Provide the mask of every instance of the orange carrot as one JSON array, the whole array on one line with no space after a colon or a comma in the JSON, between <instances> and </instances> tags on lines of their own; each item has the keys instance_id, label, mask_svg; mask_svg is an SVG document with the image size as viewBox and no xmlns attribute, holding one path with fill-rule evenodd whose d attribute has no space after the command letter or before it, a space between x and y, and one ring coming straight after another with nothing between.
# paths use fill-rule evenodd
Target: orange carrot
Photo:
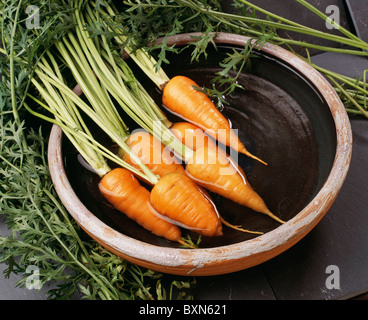
<instances>
[{"instance_id":1,"label":"orange carrot","mask_svg":"<svg viewBox=\"0 0 368 320\"><path fill-rule=\"evenodd\" d=\"M164 106L176 114L188 121L196 125L206 132L206 133L225 145L233 148L237 151L255 159L265 164L265 162L250 153L240 141L236 133L232 130L229 122L214 105L206 94L196 89L199 87L194 81L184 76L175 76L166 83L163 90L162 101Z\"/></svg>"},{"instance_id":2,"label":"orange carrot","mask_svg":"<svg viewBox=\"0 0 368 320\"><path fill-rule=\"evenodd\" d=\"M193 157L186 166L187 175L200 185L211 191L216 193L237 203L248 207L254 210L268 215L280 223L285 223L281 219L274 215L268 208L263 200L253 189L250 185L243 171L239 169L237 165L233 163L232 159L222 152L218 153L216 150L209 148L201 148L195 152Z\"/></svg>"},{"instance_id":3,"label":"orange carrot","mask_svg":"<svg viewBox=\"0 0 368 320\"><path fill-rule=\"evenodd\" d=\"M187 122L178 122L173 124L170 128L171 132L173 133L176 138L189 148L194 151L203 147L211 147L215 148L216 144L214 140L212 140L209 136L204 133L204 131L197 126L191 123Z\"/></svg>"},{"instance_id":4,"label":"orange carrot","mask_svg":"<svg viewBox=\"0 0 368 320\"><path fill-rule=\"evenodd\" d=\"M198 127L188 122L179 122L172 125L171 129L173 133L181 142L194 151L199 150L203 148L210 148L214 151L213 155L217 153L223 153L223 156L227 157L226 152L217 146L215 142L210 138ZM243 232L257 234L264 234L261 232L253 231L245 229L240 226L233 225L221 217L220 218L222 223L230 228ZM241 176L245 176L243 169L234 162L232 163ZM211 197L203 190L209 199Z\"/></svg>"},{"instance_id":5,"label":"orange carrot","mask_svg":"<svg viewBox=\"0 0 368 320\"><path fill-rule=\"evenodd\" d=\"M181 242L181 232L178 226L174 224L162 219L156 215L150 205L150 193L147 189L143 187L129 170L121 168L116 168L106 174L101 180L99 184L99 189L101 193L114 208L125 214L146 229L157 235L173 241Z\"/></svg>"},{"instance_id":6,"label":"orange carrot","mask_svg":"<svg viewBox=\"0 0 368 320\"><path fill-rule=\"evenodd\" d=\"M144 131L140 131L132 134L128 140L127 143L131 150L155 173L162 177L170 173L175 172L186 176L186 172L182 165L175 160L172 163L172 154L168 155L169 151L155 138L150 134ZM195 133L199 137L198 142L206 142L206 138L212 142L211 147L217 148L215 143L207 136L204 133L201 129L189 123L183 123L178 125L174 125L174 128L189 129L189 135ZM225 225L238 231L256 234L261 234L263 233L244 229L239 226L235 226L226 221L220 216L220 221ZM212 203L212 200L205 190L196 185L196 190L192 191L199 195L198 190L207 198L208 202ZM139 169L139 166L135 165L129 155L124 155L123 159L128 163L130 163ZM179 222L172 217L167 219L175 224L181 225L188 228L183 222ZM186 139L187 145L192 139ZM157 217L162 213L156 212ZM194 228L189 226L189 230ZM188 135L187 129L185 133ZM152 154L157 153L155 156ZM153 161L154 158L157 161ZM195 137L191 135L190 137ZM212 206L216 209L214 205Z\"/></svg>"},{"instance_id":7,"label":"orange carrot","mask_svg":"<svg viewBox=\"0 0 368 320\"><path fill-rule=\"evenodd\" d=\"M152 172L162 177L168 173L177 172L185 175L185 170L184 168L175 157L173 153L169 150L158 140L149 133L145 131L136 131L130 135L126 142L132 152L134 152ZM139 165L132 159L128 153L124 154L120 153L121 158L125 161L138 169L140 169Z\"/></svg>"},{"instance_id":8,"label":"orange carrot","mask_svg":"<svg viewBox=\"0 0 368 320\"><path fill-rule=\"evenodd\" d=\"M222 235L222 226L220 218L214 205L200 190L196 184L191 179L184 175L177 173L169 173L161 178L151 191L150 201L153 208L163 215L178 222L186 228L194 231L205 236L218 236Z\"/></svg>"},{"instance_id":9,"label":"orange carrot","mask_svg":"<svg viewBox=\"0 0 368 320\"><path fill-rule=\"evenodd\" d=\"M177 122L179 123L174 123L170 129L173 133L181 142L194 151L198 150L202 148L212 148L218 152L226 152L226 151L218 147L214 141L204 133L204 131L198 127L188 122ZM243 170L240 166L236 166L242 175L246 175ZM236 165L235 161L233 164Z\"/></svg>"}]
</instances>

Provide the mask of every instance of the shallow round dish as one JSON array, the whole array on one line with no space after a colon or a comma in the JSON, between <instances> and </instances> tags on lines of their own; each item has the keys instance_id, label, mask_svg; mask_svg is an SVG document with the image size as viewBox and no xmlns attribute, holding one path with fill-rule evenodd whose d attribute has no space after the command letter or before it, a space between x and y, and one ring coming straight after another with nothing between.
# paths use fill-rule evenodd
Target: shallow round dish
<instances>
[{"instance_id":1,"label":"shallow round dish","mask_svg":"<svg viewBox=\"0 0 368 320\"><path fill-rule=\"evenodd\" d=\"M76 153L63 136L61 129L55 125L52 129L48 150L49 163L52 179L59 197L77 223L94 239L113 253L143 267L170 274L200 276L224 274L252 267L268 260L288 249L305 236L324 216L335 199L345 179L350 163L352 148L352 137L350 123L342 103L333 89L323 76L305 62L291 53L275 45L265 44L261 49L254 52L249 70L241 74L238 80L245 90L236 90L227 100L229 104L224 106L223 112L230 120L234 128L239 129L239 136L248 149L270 165L266 166L242 156L238 161L245 171L252 186L265 200L272 211L286 221L282 226L268 217L237 205L220 197L212 196L222 216L232 224L241 224L247 228L265 233L258 236L242 233L225 227L223 237L202 239L199 249L186 249L153 235L108 206L97 192L98 178L78 164ZM190 52L185 50L179 55L169 56L170 64L164 68L170 77L176 74L190 75L201 86L211 86L210 81L219 70L218 64L228 54L245 47L249 37L221 33L216 36L217 49L209 49L207 60L190 62ZM168 45L184 46L193 41L198 34L184 34L167 38ZM159 104L161 95L150 82L142 76L141 81Z\"/></svg>"}]
</instances>

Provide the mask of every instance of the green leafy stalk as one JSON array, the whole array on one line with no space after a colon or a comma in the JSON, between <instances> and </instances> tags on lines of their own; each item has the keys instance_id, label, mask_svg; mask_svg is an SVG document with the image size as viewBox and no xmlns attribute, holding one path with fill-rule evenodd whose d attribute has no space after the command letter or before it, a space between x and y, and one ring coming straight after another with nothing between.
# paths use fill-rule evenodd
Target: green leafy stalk
<instances>
[{"instance_id":1,"label":"green leafy stalk","mask_svg":"<svg viewBox=\"0 0 368 320\"><path fill-rule=\"evenodd\" d=\"M123 59L119 58L117 52L112 52L106 39L103 34L93 39L84 26L89 22L94 23L99 22L98 16L93 17L93 11L87 7L88 16L86 17L76 9L76 21L78 21L78 41L83 44L85 54L88 55L88 60L94 73L101 83L122 108L128 116L132 118L138 125L146 130L158 139L164 144L169 146L178 154L184 158L191 158L192 151L182 144L172 133L169 129L170 122L166 118L162 112L135 77L127 64ZM150 64L152 66L152 58Z\"/></svg>"},{"instance_id":2,"label":"green leafy stalk","mask_svg":"<svg viewBox=\"0 0 368 320\"><path fill-rule=\"evenodd\" d=\"M18 254L28 261L30 265L39 266L41 279L46 282L55 272L53 263L71 267L76 270L82 270L95 280L101 290L101 298L108 299L116 299L122 296L108 282L100 278L97 268L90 259L90 268L86 268L80 261L79 255L82 254L88 257L88 252L78 235L75 226L71 222L63 207L58 202L49 177L44 156L44 140L42 136L32 132L27 135L27 139L32 142L25 148L21 147L19 143L14 144L10 137L21 142L20 132L24 132L22 125L17 131L12 123L8 123L3 126L2 145L2 158L13 165L10 169L1 165L0 170L3 184L0 188L2 195L1 207L8 217L8 223L15 234L11 237L0 237L0 245L1 261L5 261L12 256ZM21 259L17 265L10 263L9 271L23 263ZM81 251L74 251L74 240L78 245ZM16 239L19 237L25 239L25 242ZM64 273L64 268L61 267L60 272ZM12 151L5 154L5 150ZM65 233L71 236L65 237ZM24 278L19 284L23 284ZM59 218L57 212L61 214Z\"/></svg>"},{"instance_id":3,"label":"green leafy stalk","mask_svg":"<svg viewBox=\"0 0 368 320\"><path fill-rule=\"evenodd\" d=\"M210 89L201 89L217 103L217 108L222 109L224 105L228 103L226 97L232 93L236 88L245 89L240 85L238 84L237 80L246 67L249 67L251 63L250 60L254 55L253 54L254 50L259 50L262 48L263 44L267 42L266 38L262 37L258 39L249 39L244 47L241 51L235 50L231 54L229 53L225 59L219 64L222 70L216 73L217 76L211 80L213 87Z\"/></svg>"},{"instance_id":4,"label":"green leafy stalk","mask_svg":"<svg viewBox=\"0 0 368 320\"><path fill-rule=\"evenodd\" d=\"M368 119L368 113L367 109L362 107L354 98L352 94L351 94L340 85L332 76L328 76L328 77L333 84L334 84L338 91L339 92L360 111L360 113ZM366 95L367 93L365 91L364 102L365 104L366 102ZM354 110L352 113L356 113Z\"/></svg>"},{"instance_id":5,"label":"green leafy stalk","mask_svg":"<svg viewBox=\"0 0 368 320\"><path fill-rule=\"evenodd\" d=\"M366 73L367 75L368 70L364 70L362 77L363 81L359 79L355 79L329 70L321 67L317 65L312 62L308 53L307 54L307 58L299 57L310 64L314 68L329 79L342 100L345 104L345 108L348 113L353 114L358 114L368 118L367 99L367 94L368 96ZM353 105L353 109L350 108L349 105Z\"/></svg>"},{"instance_id":6,"label":"green leafy stalk","mask_svg":"<svg viewBox=\"0 0 368 320\"><path fill-rule=\"evenodd\" d=\"M368 56L368 44L341 26L333 24L342 35L331 34L302 25L266 10L247 0L234 0L234 6L239 10L239 14L227 13L222 11L217 5L217 1L186 0L164 1L160 0L152 1L134 1L128 0L124 2L129 6L129 12L135 12L137 17L124 15L128 25L134 25L135 30L144 30L150 37L154 38L144 26L159 24L159 20L162 13L171 18L171 24L179 26L183 30L196 21L196 31L202 31L204 37L196 43L193 51L194 57L205 50L205 46L202 42L211 31L214 35L219 31L230 32L246 35L258 40L265 39L269 42L279 45L283 45L293 51L292 46L305 47L308 55L308 49L363 56ZM348 79L344 76L319 67L311 63L310 59L305 60L327 77L331 76L348 91L343 91L338 86L334 86L346 105L346 110L350 113L365 115L361 110L367 110L366 87L366 81L358 81L354 79ZM299 34L312 36L316 38L325 39L339 44L339 47L320 45L312 42L298 41L291 38L283 38L276 33L280 30L292 31ZM221 77L217 77L217 83L221 87L227 78L230 82L232 77L230 71L240 55L236 53L221 63L224 69ZM295 0L325 21L331 22L327 16L304 0ZM220 107L225 101L222 97L222 93L229 93L214 86L212 89L202 89L207 93L218 97ZM161 43L161 47L157 46L160 50L165 50L165 43ZM266 18L258 18L257 13L264 14ZM349 90L354 90L353 94L349 94ZM234 81L231 86L237 85ZM342 43L346 47L340 47ZM241 70L241 64L238 69ZM160 65L161 61L156 64Z\"/></svg>"},{"instance_id":7,"label":"green leafy stalk","mask_svg":"<svg viewBox=\"0 0 368 320\"><path fill-rule=\"evenodd\" d=\"M346 29L344 28L335 21L333 21L322 12L315 7L304 0L297 0L297 1L309 10L321 18L325 21L329 22L333 27L349 38L356 41L362 45L362 49L364 48L368 48L367 44L361 39ZM245 0L240 0L243 1Z\"/></svg>"},{"instance_id":8,"label":"green leafy stalk","mask_svg":"<svg viewBox=\"0 0 368 320\"><path fill-rule=\"evenodd\" d=\"M110 23L106 25L109 31L115 35L114 38L118 44L124 48L125 52L127 52L134 61L149 77L153 81L157 87L161 88L165 83L169 81L169 78L164 71L157 63L157 61L144 50L139 48L133 47L129 43L128 37L123 35L121 31L116 29L112 27L111 20L119 13L111 6L106 3L106 8L107 12L100 10L104 16ZM96 19L92 22L96 23L101 20L96 21ZM91 12L91 8L89 8L89 12Z\"/></svg>"},{"instance_id":9,"label":"green leafy stalk","mask_svg":"<svg viewBox=\"0 0 368 320\"><path fill-rule=\"evenodd\" d=\"M169 3L174 8L178 6L190 9L193 16L207 17L208 21L216 21L216 29L220 25L224 26L225 30L229 29L236 33L246 34L252 37L264 36L266 32L270 37L273 33L273 42L278 44L297 45L303 47L325 51L346 53L366 56L366 53L360 49L366 50L368 46L364 41L326 33L321 31L298 24L284 18L278 15L273 14L245 0L237 0L233 2L240 8L240 4L245 4L260 12L267 14L269 16L264 19L254 16L226 13L217 8L214 8L210 5L199 0L182 0L168 1L168 5L159 0L155 2L137 2L129 0L125 3L129 4L132 10L148 9L153 10L168 6ZM332 46L323 46L303 41L299 41L288 38L283 38L274 33L278 30L284 30L328 40L333 41L339 44L344 44L360 50L354 50L342 48L336 48Z\"/></svg>"},{"instance_id":10,"label":"green leafy stalk","mask_svg":"<svg viewBox=\"0 0 368 320\"><path fill-rule=\"evenodd\" d=\"M19 18L20 10L22 6L22 0L18 2L18 3L13 21L11 37L10 38L9 62L10 78L11 97L12 105L12 110L14 118L18 126L20 126L21 122L17 108L16 89L15 81L14 60L15 53L14 52L15 34L16 36L18 22ZM26 139L22 139L24 147L26 147L25 143Z\"/></svg>"}]
</instances>

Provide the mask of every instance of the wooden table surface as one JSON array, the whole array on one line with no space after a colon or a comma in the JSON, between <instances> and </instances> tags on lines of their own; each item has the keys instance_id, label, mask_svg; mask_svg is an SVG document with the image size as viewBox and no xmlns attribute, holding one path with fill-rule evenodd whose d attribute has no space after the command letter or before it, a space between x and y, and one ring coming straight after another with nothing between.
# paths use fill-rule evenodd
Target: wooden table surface
<instances>
[{"instance_id":1,"label":"wooden table surface","mask_svg":"<svg viewBox=\"0 0 368 320\"><path fill-rule=\"evenodd\" d=\"M353 134L353 150L351 166L346 180L339 195L329 211L319 224L304 238L292 248L275 258L261 265L242 271L227 275L197 278L198 285L194 293L197 300L221 299L228 300L251 299L256 300L347 299L358 296L368 291L368 194L367 190L368 172L368 120L360 118L351 118ZM337 5L341 10L341 23L368 42L367 18L368 14L368 0L335 0L323 1L308 1L323 10L329 4ZM329 53L314 52L312 59L316 64L350 76L360 76L363 70L368 68L368 59ZM312 19L292 0L277 1L277 7L273 0L258 0L257 4L298 21L313 26L325 27L318 19ZM17 277L13 275L9 280L0 275L0 299L46 299L45 293L49 288L45 287L40 291L15 288ZM6 228L4 218L0 216L0 235L10 232ZM333 288L329 287L330 276L338 274L339 283L335 282ZM0 264L0 273L6 268L5 264Z\"/></svg>"}]
</instances>

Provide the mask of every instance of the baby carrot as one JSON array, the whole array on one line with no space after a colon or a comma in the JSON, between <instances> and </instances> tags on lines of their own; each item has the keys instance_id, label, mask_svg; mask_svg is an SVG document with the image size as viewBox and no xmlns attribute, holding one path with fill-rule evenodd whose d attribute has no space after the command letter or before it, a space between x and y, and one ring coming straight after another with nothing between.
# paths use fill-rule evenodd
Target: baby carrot
<instances>
[{"instance_id":1,"label":"baby carrot","mask_svg":"<svg viewBox=\"0 0 368 320\"><path fill-rule=\"evenodd\" d=\"M217 150L216 152L226 152L222 149L216 145L215 141L205 134L203 130L193 124L186 122L179 122L173 124L170 129L178 140L194 151L198 149L205 148L213 148L213 150ZM245 174L243 170L240 166L237 166L238 171L243 175ZM236 165L235 161L233 164Z\"/></svg>"},{"instance_id":2,"label":"baby carrot","mask_svg":"<svg viewBox=\"0 0 368 320\"><path fill-rule=\"evenodd\" d=\"M171 129L174 135L183 143L188 147L194 151L199 150L203 148L211 148L215 152L221 152L226 155L225 151L219 148L213 140L209 137L198 127L188 122L179 122L172 125ZM236 226L230 223L221 217L220 218L223 224L230 228L243 232L257 234L264 234L261 232L253 231L245 229L240 226ZM233 163L236 167L240 174L245 176L243 169L235 163ZM204 189L203 192L210 200L210 197Z\"/></svg>"},{"instance_id":3,"label":"baby carrot","mask_svg":"<svg viewBox=\"0 0 368 320\"><path fill-rule=\"evenodd\" d=\"M187 175L200 185L211 191L216 193L237 203L248 207L258 212L266 214L281 223L285 222L276 216L269 210L264 201L254 190L248 182L244 173L224 152L216 152L216 150L209 148L201 148L195 152L194 156L189 162L186 167Z\"/></svg>"},{"instance_id":4,"label":"baby carrot","mask_svg":"<svg viewBox=\"0 0 368 320\"><path fill-rule=\"evenodd\" d=\"M154 173L162 177L168 173L177 172L185 175L185 169L175 157L173 153L168 149L157 139L149 133L145 131L134 131L129 137L126 142L131 151L136 154L145 165ZM119 152L119 156L126 162L139 169L140 169L139 165L132 159L128 153Z\"/></svg>"},{"instance_id":5,"label":"baby carrot","mask_svg":"<svg viewBox=\"0 0 368 320\"><path fill-rule=\"evenodd\" d=\"M151 191L150 202L153 208L163 215L178 222L186 228L194 231L205 236L222 236L222 226L220 218L213 203L203 194L195 183L191 179L184 175L177 173L169 173L161 178Z\"/></svg>"},{"instance_id":6,"label":"baby carrot","mask_svg":"<svg viewBox=\"0 0 368 320\"><path fill-rule=\"evenodd\" d=\"M183 167L163 144L146 131L136 131L126 140L129 150L137 155L140 160L153 172L161 177L153 186L151 193L136 180L131 172L125 169L115 169L104 176L99 184L101 193L116 208L140 224L145 228L155 234L184 244L180 234L176 234L180 226L206 236L222 236L222 224L242 232L261 233L245 230L231 224L222 219L207 193L186 176L186 172ZM129 153L121 154L126 163L131 164L139 170L139 166L130 158Z\"/></svg>"},{"instance_id":7,"label":"baby carrot","mask_svg":"<svg viewBox=\"0 0 368 320\"><path fill-rule=\"evenodd\" d=\"M129 170L122 168L116 168L107 173L100 181L99 185L99 189L101 193L110 204L115 208L137 222L139 224L146 229L157 235L173 241L181 242L181 232L178 226L158 217L152 209L150 205L150 193L147 189L143 187Z\"/></svg>"},{"instance_id":8,"label":"baby carrot","mask_svg":"<svg viewBox=\"0 0 368 320\"><path fill-rule=\"evenodd\" d=\"M220 142L227 146L233 148L237 151L266 164L265 162L250 153L240 141L236 133L232 130L229 122L221 113L212 102L206 94L196 89L198 86L194 81L184 76L175 76L166 83L163 89L162 101L164 106L176 114L188 121L196 125Z\"/></svg>"},{"instance_id":9,"label":"baby carrot","mask_svg":"<svg viewBox=\"0 0 368 320\"><path fill-rule=\"evenodd\" d=\"M194 151L203 147L212 147L216 148L216 142L209 137L209 136L204 133L204 131L197 126L191 123L187 122L178 122L173 124L170 128L171 132L173 133L175 137L189 148Z\"/></svg>"},{"instance_id":10,"label":"baby carrot","mask_svg":"<svg viewBox=\"0 0 368 320\"><path fill-rule=\"evenodd\" d=\"M186 172L184 168L176 159L172 159L173 155L167 155L171 152L163 146L159 141L146 131L137 131L132 134L127 141L127 143L132 152L136 153L142 162L145 163L150 170L162 177L170 173L175 172L186 176ZM202 130L195 126L189 123L183 123L178 126L174 126L175 128L190 129L191 134L193 129L196 135L201 138L198 142L206 141L202 138L210 138L204 134ZM186 225L182 222L179 222L175 219L162 216L160 212L156 212L156 215L161 217L166 220L183 227L195 230L200 230L201 228ZM243 229L239 226L235 226L226 221L220 216L220 221L225 225L238 231L256 234L261 234L263 233ZM212 200L205 190L198 186L196 186L198 190L194 190L195 193L201 192L204 197L212 204ZM135 166L133 161L127 154L123 156L124 161ZM211 146L216 148L215 143L211 140L213 144ZM186 139L188 144L191 139ZM198 195L201 199L203 197L199 194ZM212 207L216 210L215 206ZM152 153L158 153L155 155Z\"/></svg>"}]
</instances>

